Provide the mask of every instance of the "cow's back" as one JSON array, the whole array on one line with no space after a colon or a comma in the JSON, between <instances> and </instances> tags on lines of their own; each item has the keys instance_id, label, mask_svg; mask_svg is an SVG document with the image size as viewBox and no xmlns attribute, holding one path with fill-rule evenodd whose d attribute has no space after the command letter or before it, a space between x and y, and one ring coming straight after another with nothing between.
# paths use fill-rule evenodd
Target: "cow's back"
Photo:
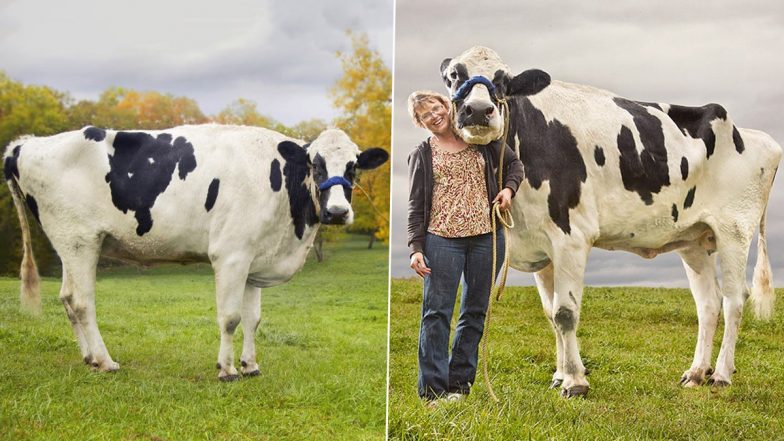
<instances>
[{"instance_id":1,"label":"cow's back","mask_svg":"<svg viewBox=\"0 0 784 441\"><path fill-rule=\"evenodd\" d=\"M554 81L537 95L514 98L509 134L510 144L517 148L525 167L526 179L516 199L520 218L524 218L526 229L514 233L520 241L546 243L545 235L552 237L555 228L568 235L575 226L592 241L606 247L658 248L695 233L694 227L740 203L748 204L754 198L754 213L764 208L771 180L781 155L781 148L768 136L760 132L737 128L721 106L713 104L700 107L689 107L632 101L593 87ZM544 255L531 252L530 260ZM762 194L754 190L765 187Z\"/></svg>"},{"instance_id":2,"label":"cow's back","mask_svg":"<svg viewBox=\"0 0 784 441\"><path fill-rule=\"evenodd\" d=\"M293 228L284 228L290 221L288 199L285 189L279 185L283 161L277 151L278 142L290 139L276 132L260 128L239 126L198 125L155 131L119 131L88 128L48 137L22 139L17 161L21 189L37 202L41 223L55 245L60 236L106 237L103 254L141 262L207 260L212 248L231 243L272 253L278 252L293 235ZM271 244L264 236L274 224L276 242Z\"/></svg>"}]
</instances>

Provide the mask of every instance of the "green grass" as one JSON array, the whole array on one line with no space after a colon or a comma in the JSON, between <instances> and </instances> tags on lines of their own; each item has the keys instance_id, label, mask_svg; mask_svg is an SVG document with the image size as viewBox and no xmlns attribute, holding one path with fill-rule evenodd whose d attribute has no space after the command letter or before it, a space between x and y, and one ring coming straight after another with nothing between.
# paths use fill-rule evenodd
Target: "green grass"
<instances>
[{"instance_id":1,"label":"green grass","mask_svg":"<svg viewBox=\"0 0 784 441\"><path fill-rule=\"evenodd\" d=\"M130 267L101 271L97 287L98 322L111 356L122 365L119 373L95 374L82 363L72 330L58 298L59 279L43 280L43 318L32 318L19 312L18 280L0 277L0 439L159 440L202 439L384 439L388 248L379 244L367 251L365 238L353 238L337 245L325 244L326 260L320 264L310 259L301 273L282 286L262 290L262 320L256 337L261 375L232 383L219 383L215 366L219 344L212 271L207 265L167 266L146 270ZM236 364L242 347L240 327L234 341Z\"/></svg>"},{"instance_id":2,"label":"green grass","mask_svg":"<svg viewBox=\"0 0 784 441\"><path fill-rule=\"evenodd\" d=\"M731 387L719 391L710 388L684 389L677 384L682 372L690 366L697 334L696 310L689 291L682 289L632 288L586 288L579 331L582 358L591 372L589 398L566 400L548 387L555 367L555 338L545 317L535 288L508 287L501 302L494 304L489 334L489 372L500 404L492 403L479 372L472 394L463 401L429 409L418 399L416 387L416 352L421 306L421 281L393 279L391 295L389 439L557 439L580 440L648 439L784 439L784 308L780 301L772 322L761 322L753 319L747 307L736 351L736 373ZM713 363L717 354L723 328L720 324L715 341ZM784 292L777 290L780 300Z\"/></svg>"}]
</instances>

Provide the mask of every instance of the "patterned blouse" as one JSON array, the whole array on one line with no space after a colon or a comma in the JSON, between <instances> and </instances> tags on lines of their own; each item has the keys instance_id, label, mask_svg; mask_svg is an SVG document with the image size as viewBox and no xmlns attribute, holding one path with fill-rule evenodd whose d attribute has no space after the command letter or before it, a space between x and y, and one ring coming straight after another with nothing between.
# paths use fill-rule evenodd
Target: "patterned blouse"
<instances>
[{"instance_id":1,"label":"patterned blouse","mask_svg":"<svg viewBox=\"0 0 784 441\"><path fill-rule=\"evenodd\" d=\"M432 149L433 178L434 182L432 204L428 231L442 237L452 238L473 236L492 232L490 220L490 208L484 174L485 169L484 158L474 145L456 153L449 153L434 145Z\"/></svg>"}]
</instances>

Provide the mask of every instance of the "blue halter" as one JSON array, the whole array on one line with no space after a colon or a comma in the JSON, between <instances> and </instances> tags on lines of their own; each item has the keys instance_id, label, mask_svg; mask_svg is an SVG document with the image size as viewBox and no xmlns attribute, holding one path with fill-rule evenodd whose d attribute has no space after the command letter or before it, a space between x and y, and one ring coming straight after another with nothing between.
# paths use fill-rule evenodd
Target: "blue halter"
<instances>
[{"instance_id":1,"label":"blue halter","mask_svg":"<svg viewBox=\"0 0 784 441\"><path fill-rule=\"evenodd\" d=\"M457 89L452 97L452 101L464 100L470 92L474 85L478 84L482 84L486 86L491 96L495 99L495 87L490 80L483 76L476 76L472 77L464 83Z\"/></svg>"},{"instance_id":2,"label":"blue halter","mask_svg":"<svg viewBox=\"0 0 784 441\"><path fill-rule=\"evenodd\" d=\"M328 179L319 185L319 190L324 191L336 185L340 185L349 190L353 189L352 188L351 182L346 179L345 177L341 176L333 176Z\"/></svg>"}]
</instances>

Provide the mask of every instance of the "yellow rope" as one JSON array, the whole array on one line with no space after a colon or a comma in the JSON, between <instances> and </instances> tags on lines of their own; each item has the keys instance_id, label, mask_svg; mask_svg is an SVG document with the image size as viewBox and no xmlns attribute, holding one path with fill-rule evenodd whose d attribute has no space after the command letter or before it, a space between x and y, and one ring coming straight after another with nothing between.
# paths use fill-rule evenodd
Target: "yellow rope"
<instances>
[{"instance_id":1,"label":"yellow rope","mask_svg":"<svg viewBox=\"0 0 784 441\"><path fill-rule=\"evenodd\" d=\"M509 212L501 212L499 202L493 204L491 213L493 246L492 257L491 289L489 295L484 331L484 337L481 344L482 356L482 368L485 385L493 401L497 403L500 401L494 392L488 371L489 358L487 354L487 341L489 337L489 329L493 299L493 293L495 289L495 298L499 301L505 286L509 265L508 252L508 230L514 227L514 222ZM498 172L498 185L499 193L503 186L503 166L505 149L509 125L508 103L504 100L499 100L500 107L504 113L504 131L499 150L500 154ZM496 221L500 222L504 228L505 243L504 252L505 259L502 267L500 283L496 287L494 278L496 273L497 263L497 230Z\"/></svg>"}]
</instances>

